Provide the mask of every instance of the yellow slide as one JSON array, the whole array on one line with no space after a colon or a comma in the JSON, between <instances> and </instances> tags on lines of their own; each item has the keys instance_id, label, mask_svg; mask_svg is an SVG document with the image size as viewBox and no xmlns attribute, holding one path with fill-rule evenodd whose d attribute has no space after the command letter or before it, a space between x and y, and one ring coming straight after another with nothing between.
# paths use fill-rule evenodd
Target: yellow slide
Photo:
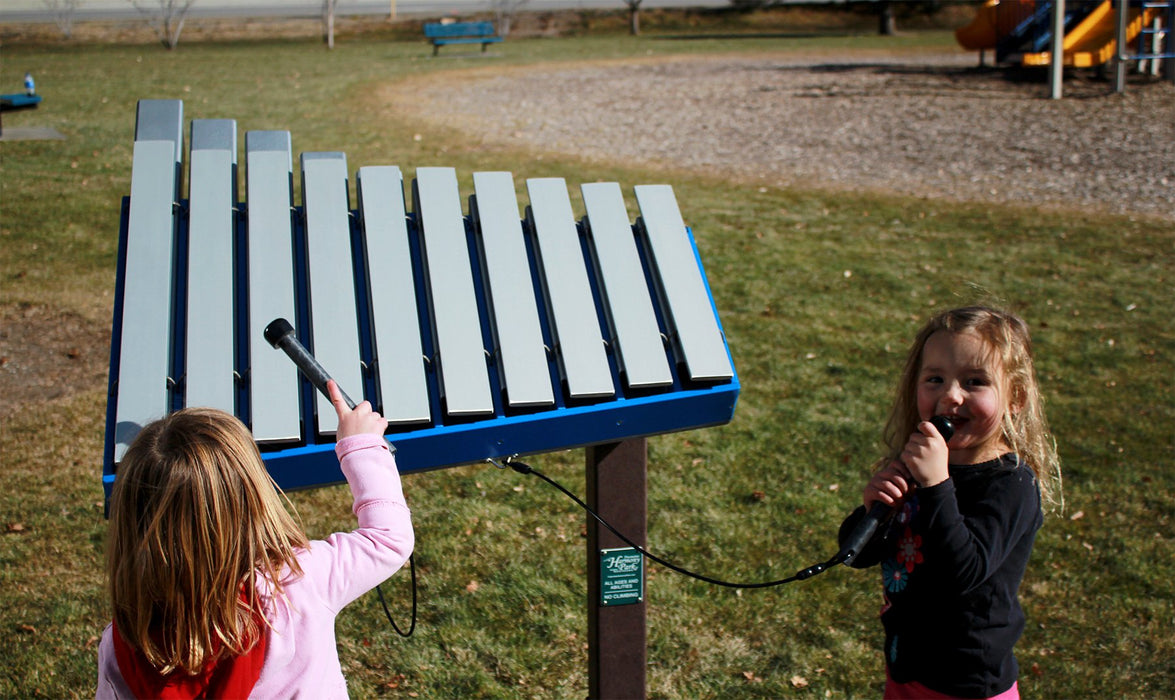
<instances>
[{"instance_id":1,"label":"yellow slide","mask_svg":"<svg viewBox=\"0 0 1175 700\"><path fill-rule=\"evenodd\" d=\"M1101 65L1109 61L1116 54L1117 17L1110 0L1106 0L1063 38L1063 66L1088 67ZM1157 15L1157 10L1130 9L1126 30L1127 42L1132 41L1137 37L1142 28L1152 22ZM1051 52L1026 53L1021 60L1024 66L1048 66L1051 62Z\"/></svg>"},{"instance_id":2,"label":"yellow slide","mask_svg":"<svg viewBox=\"0 0 1175 700\"><path fill-rule=\"evenodd\" d=\"M969 51L995 49L998 41L1009 33L1022 21L1032 14L1035 6L1034 0L987 0L977 11L976 18L969 24L955 30L956 39L962 48Z\"/></svg>"}]
</instances>

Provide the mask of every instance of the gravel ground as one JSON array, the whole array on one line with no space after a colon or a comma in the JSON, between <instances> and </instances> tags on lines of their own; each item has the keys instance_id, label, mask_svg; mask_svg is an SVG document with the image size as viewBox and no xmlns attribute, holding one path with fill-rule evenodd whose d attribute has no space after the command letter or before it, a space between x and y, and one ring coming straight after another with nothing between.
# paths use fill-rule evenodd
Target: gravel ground
<instances>
[{"instance_id":1,"label":"gravel ground","mask_svg":"<svg viewBox=\"0 0 1175 700\"><path fill-rule=\"evenodd\" d=\"M1046 73L978 68L975 54L950 54L822 56L783 55L608 63L504 71L481 67L438 82L416 84L396 97L398 105L427 110L429 117L480 134L487 143L504 142L573 154L593 160L621 159L710 172L767 185L797 184L897 192L929 197L1033 204L1175 218L1175 84L1148 76L1132 75L1125 94L1114 95L1111 83L1088 74L1065 79L1063 100L1049 100Z\"/></svg>"}]
</instances>

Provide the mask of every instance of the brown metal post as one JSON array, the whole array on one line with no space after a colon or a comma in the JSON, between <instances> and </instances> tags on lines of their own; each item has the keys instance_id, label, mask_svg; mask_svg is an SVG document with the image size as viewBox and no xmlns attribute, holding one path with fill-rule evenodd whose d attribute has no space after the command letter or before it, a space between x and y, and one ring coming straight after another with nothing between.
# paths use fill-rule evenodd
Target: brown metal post
<instances>
[{"instance_id":1,"label":"brown metal post","mask_svg":"<svg viewBox=\"0 0 1175 700\"><path fill-rule=\"evenodd\" d=\"M589 697L593 700L643 700L646 696L646 600L626 605L605 606L601 604L601 577L600 550L629 546L589 516L587 526L587 591L589 666ZM647 535L647 442L645 437L586 448L587 504L632 541L645 547Z\"/></svg>"}]
</instances>

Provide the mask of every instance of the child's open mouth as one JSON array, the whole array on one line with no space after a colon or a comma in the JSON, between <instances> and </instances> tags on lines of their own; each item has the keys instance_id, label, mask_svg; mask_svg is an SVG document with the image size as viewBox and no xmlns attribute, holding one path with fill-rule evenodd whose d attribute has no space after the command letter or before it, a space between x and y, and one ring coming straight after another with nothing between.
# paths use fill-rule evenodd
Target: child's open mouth
<instances>
[{"instance_id":1,"label":"child's open mouth","mask_svg":"<svg viewBox=\"0 0 1175 700\"><path fill-rule=\"evenodd\" d=\"M956 415L947 415L946 417L955 428L956 432L962 429L969 421L969 419Z\"/></svg>"}]
</instances>

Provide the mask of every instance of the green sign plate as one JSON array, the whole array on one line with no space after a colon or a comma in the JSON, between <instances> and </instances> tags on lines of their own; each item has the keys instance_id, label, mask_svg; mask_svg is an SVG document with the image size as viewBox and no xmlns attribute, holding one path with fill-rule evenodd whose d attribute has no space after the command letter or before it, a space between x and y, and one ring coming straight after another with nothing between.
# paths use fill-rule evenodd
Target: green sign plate
<instances>
[{"instance_id":1,"label":"green sign plate","mask_svg":"<svg viewBox=\"0 0 1175 700\"><path fill-rule=\"evenodd\" d=\"M601 577L600 602L601 606L613 606L639 603L643 601L644 587L644 560L642 555L632 547L600 550L600 572Z\"/></svg>"}]
</instances>

